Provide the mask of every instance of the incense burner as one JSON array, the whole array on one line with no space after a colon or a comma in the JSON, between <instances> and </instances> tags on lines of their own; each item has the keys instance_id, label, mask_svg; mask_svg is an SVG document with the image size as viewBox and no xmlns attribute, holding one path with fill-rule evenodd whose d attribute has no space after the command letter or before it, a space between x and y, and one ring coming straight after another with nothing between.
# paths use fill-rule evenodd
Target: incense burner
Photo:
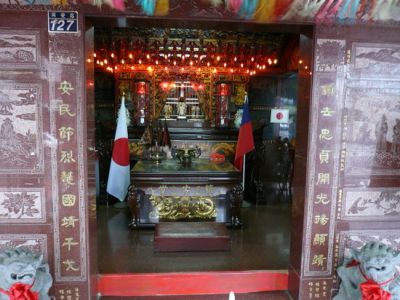
<instances>
[{"instance_id":1,"label":"incense burner","mask_svg":"<svg viewBox=\"0 0 400 300\"><path fill-rule=\"evenodd\" d=\"M173 158L178 158L183 167L184 166L189 167L191 164L193 158L197 158L200 157L201 153L201 149L197 146L194 148L179 148L179 149L174 146L171 150L171 154Z\"/></svg>"}]
</instances>

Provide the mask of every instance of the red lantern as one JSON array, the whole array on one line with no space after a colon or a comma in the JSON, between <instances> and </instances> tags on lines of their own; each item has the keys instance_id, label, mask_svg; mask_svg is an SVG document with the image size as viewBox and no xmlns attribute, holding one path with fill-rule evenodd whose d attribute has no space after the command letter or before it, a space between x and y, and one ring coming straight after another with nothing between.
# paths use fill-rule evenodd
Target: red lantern
<instances>
[{"instance_id":1,"label":"red lantern","mask_svg":"<svg viewBox=\"0 0 400 300\"><path fill-rule=\"evenodd\" d=\"M160 84L161 88L164 92L168 90L169 86L169 83L167 82L163 82Z\"/></svg>"},{"instance_id":2,"label":"red lantern","mask_svg":"<svg viewBox=\"0 0 400 300\"><path fill-rule=\"evenodd\" d=\"M144 95L146 92L146 83L142 81L140 82L138 82L137 85L137 94L142 95Z\"/></svg>"},{"instance_id":3,"label":"red lantern","mask_svg":"<svg viewBox=\"0 0 400 300\"><path fill-rule=\"evenodd\" d=\"M221 83L219 88L220 90L219 92L220 96L228 96L229 94L229 88L227 84L223 83Z\"/></svg>"}]
</instances>

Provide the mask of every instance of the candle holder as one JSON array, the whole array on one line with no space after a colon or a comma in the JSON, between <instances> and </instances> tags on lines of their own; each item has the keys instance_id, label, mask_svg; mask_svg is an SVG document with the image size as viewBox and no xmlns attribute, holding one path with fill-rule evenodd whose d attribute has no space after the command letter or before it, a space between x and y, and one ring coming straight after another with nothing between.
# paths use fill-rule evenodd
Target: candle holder
<instances>
[{"instance_id":1,"label":"candle holder","mask_svg":"<svg viewBox=\"0 0 400 300\"><path fill-rule=\"evenodd\" d=\"M166 159L166 153L159 147L157 141L155 145L155 146L150 149L149 155L149 159L157 164L163 162L161 161Z\"/></svg>"}]
</instances>

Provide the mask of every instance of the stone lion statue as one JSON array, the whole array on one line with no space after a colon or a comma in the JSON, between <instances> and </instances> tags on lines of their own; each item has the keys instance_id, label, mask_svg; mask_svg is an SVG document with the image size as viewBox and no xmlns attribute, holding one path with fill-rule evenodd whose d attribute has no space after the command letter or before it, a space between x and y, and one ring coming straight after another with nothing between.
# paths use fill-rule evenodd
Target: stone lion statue
<instances>
[{"instance_id":1,"label":"stone lion statue","mask_svg":"<svg viewBox=\"0 0 400 300\"><path fill-rule=\"evenodd\" d=\"M341 279L341 283L339 293L332 299L337 300L371 300L375 299L386 300L400 300L400 276L398 268L400 264L400 252L393 250L390 246L377 242L369 242L359 251L355 250L351 250L352 258L344 262L342 266L338 267L337 273Z\"/></svg>"},{"instance_id":2,"label":"stone lion statue","mask_svg":"<svg viewBox=\"0 0 400 300\"><path fill-rule=\"evenodd\" d=\"M0 253L0 300L18 299L25 300L50 300L48 293L53 281L49 271L49 265L42 263L43 255L34 255L29 249L21 248L10 250Z\"/></svg>"}]
</instances>

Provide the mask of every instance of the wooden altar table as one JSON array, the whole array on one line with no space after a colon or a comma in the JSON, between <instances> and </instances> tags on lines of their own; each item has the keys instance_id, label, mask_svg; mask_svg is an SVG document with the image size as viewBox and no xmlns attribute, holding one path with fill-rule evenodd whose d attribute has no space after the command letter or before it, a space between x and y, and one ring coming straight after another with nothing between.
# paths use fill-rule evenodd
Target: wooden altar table
<instances>
[{"instance_id":1,"label":"wooden altar table","mask_svg":"<svg viewBox=\"0 0 400 300\"><path fill-rule=\"evenodd\" d=\"M142 160L138 161L131 171L131 184L128 195L128 202L132 215L131 227L139 227L153 226L160 222L204 221L224 223L229 226L241 226L240 214L243 197L241 182L241 173L229 162L213 163L206 159L194 159L190 167L182 166L178 160L170 159L157 164L155 162Z\"/></svg>"}]
</instances>

